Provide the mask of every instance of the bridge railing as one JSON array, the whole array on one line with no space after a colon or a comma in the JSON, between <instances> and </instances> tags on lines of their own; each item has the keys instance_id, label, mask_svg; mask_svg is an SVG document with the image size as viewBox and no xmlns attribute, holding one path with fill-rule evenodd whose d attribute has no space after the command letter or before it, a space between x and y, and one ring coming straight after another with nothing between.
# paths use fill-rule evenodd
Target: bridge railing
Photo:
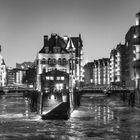
<instances>
[{"instance_id":1,"label":"bridge railing","mask_svg":"<svg viewBox=\"0 0 140 140\"><path fill-rule=\"evenodd\" d=\"M127 90L132 91L135 89L132 87L122 87L118 86L106 85L86 85L88 86L84 86L81 90L100 90L104 91L104 90L108 91L111 90L115 91L122 90L120 91L124 90L126 91Z\"/></svg>"},{"instance_id":2,"label":"bridge railing","mask_svg":"<svg viewBox=\"0 0 140 140\"><path fill-rule=\"evenodd\" d=\"M0 89L0 90L5 91L14 91L12 90L17 91L24 91L31 90L35 90L35 88L25 87L26 86L23 87L21 86L9 85L1 88Z\"/></svg>"}]
</instances>

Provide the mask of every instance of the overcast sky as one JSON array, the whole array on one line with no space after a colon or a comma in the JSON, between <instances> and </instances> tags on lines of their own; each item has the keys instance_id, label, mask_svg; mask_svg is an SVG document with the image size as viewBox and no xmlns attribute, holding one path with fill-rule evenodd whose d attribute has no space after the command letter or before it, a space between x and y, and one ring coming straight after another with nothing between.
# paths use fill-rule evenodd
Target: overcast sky
<instances>
[{"instance_id":1,"label":"overcast sky","mask_svg":"<svg viewBox=\"0 0 140 140\"><path fill-rule=\"evenodd\" d=\"M34 61L37 53L43 46L43 35L51 35L51 33L57 33L61 36L65 35L72 36L78 36L80 32L83 40L84 50L84 55L89 61L100 58L105 57L109 57L111 49L115 48L118 43L124 42L124 38L126 33L130 27L135 24L135 14L140 11L140 0L0 0L0 43L2 47L2 54L4 58L7 65L10 66L15 67L16 62L21 63L25 61Z\"/></svg>"}]
</instances>

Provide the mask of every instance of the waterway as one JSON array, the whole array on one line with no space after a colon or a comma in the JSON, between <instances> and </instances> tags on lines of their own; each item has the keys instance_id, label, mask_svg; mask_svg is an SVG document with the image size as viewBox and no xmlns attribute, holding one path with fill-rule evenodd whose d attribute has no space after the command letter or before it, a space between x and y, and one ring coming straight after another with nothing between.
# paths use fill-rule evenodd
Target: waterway
<instances>
[{"instance_id":1,"label":"waterway","mask_svg":"<svg viewBox=\"0 0 140 140\"><path fill-rule=\"evenodd\" d=\"M0 140L59 140L140 140L140 110L129 106L128 107L127 103L123 103L119 98L114 97L110 98L99 96L85 96L81 98L81 103L80 107L73 112L69 120L61 121L63 120L41 120L40 116L35 112L31 110L28 98L18 97L9 97L1 94L0 99Z\"/></svg>"}]
</instances>

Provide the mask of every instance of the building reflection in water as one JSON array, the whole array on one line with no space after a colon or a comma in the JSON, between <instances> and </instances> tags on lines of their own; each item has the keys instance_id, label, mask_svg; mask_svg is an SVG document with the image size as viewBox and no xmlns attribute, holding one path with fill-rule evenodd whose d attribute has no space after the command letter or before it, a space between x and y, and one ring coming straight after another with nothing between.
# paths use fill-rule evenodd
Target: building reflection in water
<instances>
[{"instance_id":1,"label":"building reflection in water","mask_svg":"<svg viewBox=\"0 0 140 140\"><path fill-rule=\"evenodd\" d=\"M6 95L2 95L0 99L0 117L4 119L11 119L22 118L27 117L27 118L31 115L29 114L30 112L29 102L27 98L17 97L10 97Z\"/></svg>"},{"instance_id":2,"label":"building reflection in water","mask_svg":"<svg viewBox=\"0 0 140 140\"><path fill-rule=\"evenodd\" d=\"M76 136L87 139L90 137L99 137L99 139L105 138L107 139L116 140L122 140L126 139L135 140L139 140L140 138L140 123L135 120L139 120L140 116L137 112L133 112L131 111L128 106L127 110L123 109L122 110L118 109L121 108L121 103L117 104L115 104L117 103L112 101L117 109L113 109L109 104L106 98L95 98L89 99L83 98L80 106L78 109L73 111L69 120L67 121L39 121L36 126L38 132L45 132L49 133L49 138L51 138L55 139L57 134L60 134L57 139L76 139ZM31 126L35 124L36 124L35 120L41 120L39 116L31 111L30 107L30 103L29 99L25 98L16 98L3 96L3 97L0 98L0 118L1 123L7 119L11 121L11 122L16 121L22 120L22 121L31 119L30 120L32 121ZM14 123L12 123L16 130L17 130L17 125ZM1 129L5 130L5 129L1 127ZM9 131L9 128L7 128L7 131ZM65 134L61 137L61 134ZM27 123L31 121L27 121L26 123ZM109 138L106 138L107 135ZM22 129L21 126L20 129Z\"/></svg>"},{"instance_id":3,"label":"building reflection in water","mask_svg":"<svg viewBox=\"0 0 140 140\"><path fill-rule=\"evenodd\" d=\"M29 103L28 98L26 98L24 99L25 105L25 116L28 117L29 117Z\"/></svg>"},{"instance_id":4,"label":"building reflection in water","mask_svg":"<svg viewBox=\"0 0 140 140\"><path fill-rule=\"evenodd\" d=\"M95 100L93 100L93 105L94 119L96 120L96 124L99 125L110 123L111 120L114 119L114 114L112 110L110 108L106 103L99 99L100 100L97 99Z\"/></svg>"}]
</instances>

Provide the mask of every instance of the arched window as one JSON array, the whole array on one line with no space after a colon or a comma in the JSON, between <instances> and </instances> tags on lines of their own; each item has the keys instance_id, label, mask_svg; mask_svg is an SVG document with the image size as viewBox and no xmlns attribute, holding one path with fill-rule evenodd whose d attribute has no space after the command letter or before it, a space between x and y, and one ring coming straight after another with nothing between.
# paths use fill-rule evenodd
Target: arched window
<instances>
[{"instance_id":1,"label":"arched window","mask_svg":"<svg viewBox=\"0 0 140 140\"><path fill-rule=\"evenodd\" d=\"M53 65L56 65L56 59L54 58L51 60L53 61Z\"/></svg>"},{"instance_id":2,"label":"arched window","mask_svg":"<svg viewBox=\"0 0 140 140\"><path fill-rule=\"evenodd\" d=\"M44 57L41 62L41 64L46 64L46 59Z\"/></svg>"},{"instance_id":3,"label":"arched window","mask_svg":"<svg viewBox=\"0 0 140 140\"><path fill-rule=\"evenodd\" d=\"M61 65L61 58L58 59L58 64Z\"/></svg>"},{"instance_id":4,"label":"arched window","mask_svg":"<svg viewBox=\"0 0 140 140\"><path fill-rule=\"evenodd\" d=\"M69 59L69 64L70 70L74 70L74 60L73 59Z\"/></svg>"},{"instance_id":5,"label":"arched window","mask_svg":"<svg viewBox=\"0 0 140 140\"><path fill-rule=\"evenodd\" d=\"M52 61L50 57L48 60L48 64L51 65Z\"/></svg>"},{"instance_id":6,"label":"arched window","mask_svg":"<svg viewBox=\"0 0 140 140\"><path fill-rule=\"evenodd\" d=\"M67 64L67 62L66 58L63 58L62 60L62 64L65 65Z\"/></svg>"}]
</instances>

